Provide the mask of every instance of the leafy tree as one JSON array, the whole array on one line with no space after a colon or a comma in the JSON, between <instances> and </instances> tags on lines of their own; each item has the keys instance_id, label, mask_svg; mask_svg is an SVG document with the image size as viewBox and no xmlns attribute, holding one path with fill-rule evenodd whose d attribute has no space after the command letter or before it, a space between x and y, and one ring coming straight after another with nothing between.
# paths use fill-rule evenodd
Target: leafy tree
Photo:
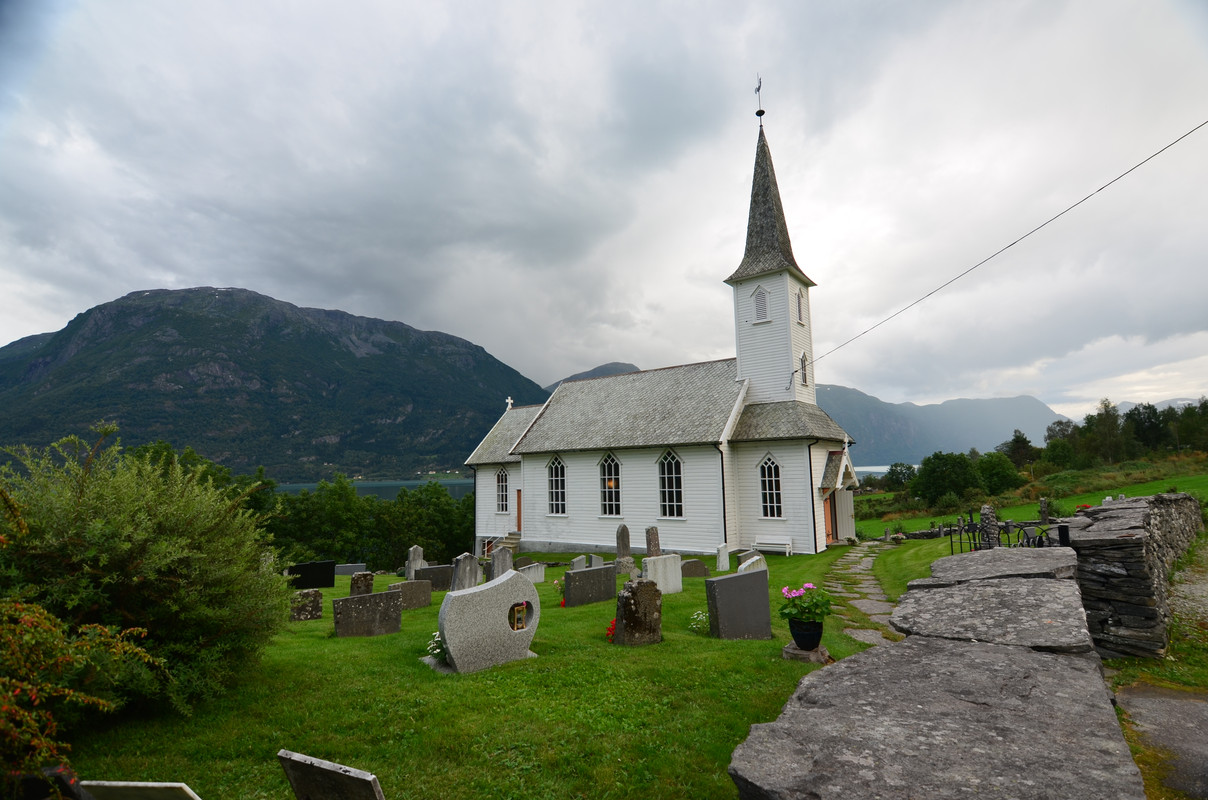
<instances>
[{"instance_id":1,"label":"leafy tree","mask_svg":"<svg viewBox=\"0 0 1208 800\"><path fill-rule=\"evenodd\" d=\"M1076 437L1078 430L1078 426L1072 420L1058 420L1049 424L1046 429L1044 440L1046 445L1056 440L1069 440Z\"/></svg>"},{"instance_id":2,"label":"leafy tree","mask_svg":"<svg viewBox=\"0 0 1208 800\"><path fill-rule=\"evenodd\" d=\"M1116 463L1123 453L1123 441L1121 421L1117 407L1105 397L1098 404L1096 413L1084 417L1082 442L1085 452L1093 455L1108 463Z\"/></svg>"},{"instance_id":3,"label":"leafy tree","mask_svg":"<svg viewBox=\"0 0 1208 800\"><path fill-rule=\"evenodd\" d=\"M15 461L0 468L0 483L28 528L0 553L0 594L41 605L71 628L92 624L108 627L140 627L148 631L143 648L164 663L163 673L146 673L120 687L125 696L166 697L178 710L187 710L193 700L215 695L255 657L288 617L289 590L255 516L195 471L188 472L177 459L155 461L123 454L119 445L103 446L113 428L101 427L94 447L74 435L44 449L20 447L7 450Z\"/></svg>"},{"instance_id":4,"label":"leafy tree","mask_svg":"<svg viewBox=\"0 0 1208 800\"><path fill-rule=\"evenodd\" d=\"M901 462L896 462L889 467L883 478L883 484L885 488L890 491L898 491L907 487L917 474L917 469L912 465Z\"/></svg>"},{"instance_id":5,"label":"leafy tree","mask_svg":"<svg viewBox=\"0 0 1208 800\"><path fill-rule=\"evenodd\" d=\"M1006 456L1017 469L1022 469L1028 464L1039 459L1044 451L1032 445L1029 438L1020 429L1015 429L1012 438L995 447L995 451ZM990 490L991 494L996 494L995 490Z\"/></svg>"},{"instance_id":6,"label":"leafy tree","mask_svg":"<svg viewBox=\"0 0 1208 800\"><path fill-rule=\"evenodd\" d=\"M1074 445L1068 439L1060 438L1054 438L1048 442L1043 452L1043 460L1048 462L1062 469L1068 469L1072 464L1075 457Z\"/></svg>"},{"instance_id":7,"label":"leafy tree","mask_svg":"<svg viewBox=\"0 0 1208 800\"><path fill-rule=\"evenodd\" d=\"M1123 416L1123 421L1142 448L1153 451L1165 448L1171 437L1169 429L1156 407L1148 403L1142 403L1130 409Z\"/></svg>"},{"instance_id":8,"label":"leafy tree","mask_svg":"<svg viewBox=\"0 0 1208 800\"><path fill-rule=\"evenodd\" d=\"M355 486L346 476L337 473L332 482L320 481L313 492L304 489L298 495L282 495L278 515L268 523L268 528L288 559L295 561L332 559L348 563L366 561L371 545L377 497L358 497Z\"/></svg>"},{"instance_id":9,"label":"leafy tree","mask_svg":"<svg viewBox=\"0 0 1208 800\"><path fill-rule=\"evenodd\" d=\"M1009 457L1000 451L985 454L976 465L977 471L988 494L995 495L1017 488L1025 482Z\"/></svg>"},{"instance_id":10,"label":"leafy tree","mask_svg":"<svg viewBox=\"0 0 1208 800\"><path fill-rule=\"evenodd\" d=\"M944 453L938 451L923 459L915 479L910 486L912 494L922 497L932 507L942 495L951 492L959 496L965 496L970 489L977 491L984 490L981 479L973 463L966 455L957 453Z\"/></svg>"}]
</instances>

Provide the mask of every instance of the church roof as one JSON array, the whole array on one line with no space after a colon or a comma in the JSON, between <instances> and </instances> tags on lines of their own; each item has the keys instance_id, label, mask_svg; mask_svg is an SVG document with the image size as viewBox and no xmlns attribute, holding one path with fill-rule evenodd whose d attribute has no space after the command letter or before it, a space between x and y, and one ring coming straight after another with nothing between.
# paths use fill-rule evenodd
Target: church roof
<instances>
[{"instance_id":1,"label":"church roof","mask_svg":"<svg viewBox=\"0 0 1208 800\"><path fill-rule=\"evenodd\" d=\"M731 441L752 441L813 438L843 442L848 434L818 405L796 401L784 402L752 404L745 407L731 435Z\"/></svg>"},{"instance_id":2,"label":"church roof","mask_svg":"<svg viewBox=\"0 0 1208 800\"><path fill-rule=\"evenodd\" d=\"M783 270L794 271L810 286L817 285L808 278L797 264L793 255L789 236L767 141L761 124L759 131L748 224L746 247L743 259L736 271L725 281L729 283Z\"/></svg>"},{"instance_id":3,"label":"church roof","mask_svg":"<svg viewBox=\"0 0 1208 800\"><path fill-rule=\"evenodd\" d=\"M507 410L465 462L468 465L520 462L520 456L511 454L511 449L543 407L539 405L514 407Z\"/></svg>"},{"instance_id":4,"label":"church roof","mask_svg":"<svg viewBox=\"0 0 1208 800\"><path fill-rule=\"evenodd\" d=\"M512 454L639 447L655 447L719 442L742 389L742 383L736 381L736 359L727 359L563 383L557 388L531 426L512 450Z\"/></svg>"}]
</instances>

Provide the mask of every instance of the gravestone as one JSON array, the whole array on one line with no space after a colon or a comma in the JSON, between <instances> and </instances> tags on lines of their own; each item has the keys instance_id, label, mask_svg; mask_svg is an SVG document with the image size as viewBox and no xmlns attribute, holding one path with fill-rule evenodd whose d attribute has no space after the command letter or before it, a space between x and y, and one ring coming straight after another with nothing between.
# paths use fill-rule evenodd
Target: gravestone
<instances>
[{"instance_id":1,"label":"gravestone","mask_svg":"<svg viewBox=\"0 0 1208 800\"><path fill-rule=\"evenodd\" d=\"M730 558L731 552L728 544L724 542L718 546L716 560L716 570L719 572L729 572L731 569L731 562Z\"/></svg>"},{"instance_id":2,"label":"gravestone","mask_svg":"<svg viewBox=\"0 0 1208 800\"><path fill-rule=\"evenodd\" d=\"M501 576L513 568L513 554L510 548L504 547L499 547L492 551L490 560L488 580Z\"/></svg>"},{"instance_id":3,"label":"gravestone","mask_svg":"<svg viewBox=\"0 0 1208 800\"><path fill-rule=\"evenodd\" d=\"M453 578L451 586L451 591L456 591L475 587L482 582L482 569L477 557L467 552L454 559L453 564Z\"/></svg>"},{"instance_id":4,"label":"gravestone","mask_svg":"<svg viewBox=\"0 0 1208 800\"><path fill-rule=\"evenodd\" d=\"M415 569L414 580L430 581L433 591L448 591L451 587L453 575L453 565L433 565Z\"/></svg>"},{"instance_id":5,"label":"gravestone","mask_svg":"<svg viewBox=\"0 0 1208 800\"><path fill-rule=\"evenodd\" d=\"M756 553L753 557L748 558L741 562L736 573L741 573L761 570L766 572L768 568L766 560L762 554Z\"/></svg>"},{"instance_id":6,"label":"gravestone","mask_svg":"<svg viewBox=\"0 0 1208 800\"><path fill-rule=\"evenodd\" d=\"M632 646L654 644L662 641L661 628L661 602L662 594L655 582L645 579L639 579L634 581L627 581L617 598L616 620L613 643Z\"/></svg>"},{"instance_id":7,"label":"gravestone","mask_svg":"<svg viewBox=\"0 0 1208 800\"><path fill-rule=\"evenodd\" d=\"M646 542L646 553L647 557L657 557L662 555L658 529L654 526L650 526L645 530Z\"/></svg>"},{"instance_id":8,"label":"gravestone","mask_svg":"<svg viewBox=\"0 0 1208 800\"><path fill-rule=\"evenodd\" d=\"M737 553L736 562L739 567L747 560L760 556L760 552L753 550L744 550Z\"/></svg>"},{"instance_id":9,"label":"gravestone","mask_svg":"<svg viewBox=\"0 0 1208 800\"><path fill-rule=\"evenodd\" d=\"M372 636L385 635L399 632L401 627L402 596L400 592L387 591L376 593L354 595L333 600L333 614L336 637Z\"/></svg>"},{"instance_id":10,"label":"gravestone","mask_svg":"<svg viewBox=\"0 0 1208 800\"><path fill-rule=\"evenodd\" d=\"M432 585L430 581L418 580L413 580L392 584L388 587L388 591L399 592L402 598L402 610L410 610L430 606L431 602Z\"/></svg>"},{"instance_id":11,"label":"gravestone","mask_svg":"<svg viewBox=\"0 0 1208 800\"><path fill-rule=\"evenodd\" d=\"M1049 525L1049 504L1047 498L1042 497L1039 502L1039 523L1042 525Z\"/></svg>"},{"instance_id":12,"label":"gravestone","mask_svg":"<svg viewBox=\"0 0 1208 800\"><path fill-rule=\"evenodd\" d=\"M291 601L291 621L304 621L322 619L322 591L318 589L306 589L294 592Z\"/></svg>"},{"instance_id":13,"label":"gravestone","mask_svg":"<svg viewBox=\"0 0 1208 800\"><path fill-rule=\"evenodd\" d=\"M371 773L281 749L277 756L297 800L385 800L376 776Z\"/></svg>"},{"instance_id":14,"label":"gravestone","mask_svg":"<svg viewBox=\"0 0 1208 800\"><path fill-rule=\"evenodd\" d=\"M605 562L602 556L594 554L590 554L587 558L587 568L595 568L604 566Z\"/></svg>"},{"instance_id":15,"label":"gravestone","mask_svg":"<svg viewBox=\"0 0 1208 800\"><path fill-rule=\"evenodd\" d=\"M513 568L519 571L522 568L531 565L535 563L534 559L528 556L520 556L515 559L513 563Z\"/></svg>"},{"instance_id":16,"label":"gravestone","mask_svg":"<svg viewBox=\"0 0 1208 800\"><path fill-rule=\"evenodd\" d=\"M981 507L979 529L980 547L998 547L1000 542L998 524L996 517L996 511L993 506L987 504Z\"/></svg>"},{"instance_id":17,"label":"gravestone","mask_svg":"<svg viewBox=\"0 0 1208 800\"><path fill-rule=\"evenodd\" d=\"M647 556L643 561L643 577L655 582L663 595L679 593L683 591L682 581L681 560L677 553L653 557Z\"/></svg>"},{"instance_id":18,"label":"gravestone","mask_svg":"<svg viewBox=\"0 0 1208 800\"><path fill-rule=\"evenodd\" d=\"M754 570L706 579L705 584L711 636L723 639L772 639L771 627L768 572L764 570Z\"/></svg>"},{"instance_id":19,"label":"gravestone","mask_svg":"<svg viewBox=\"0 0 1208 800\"><path fill-rule=\"evenodd\" d=\"M292 586L296 589L305 589L334 587L336 562L332 560L320 561L305 562L292 565L286 569L287 575L293 576Z\"/></svg>"},{"instance_id":20,"label":"gravestone","mask_svg":"<svg viewBox=\"0 0 1208 800\"><path fill-rule=\"evenodd\" d=\"M537 592L532 583L517 571L513 570L487 583L462 590L451 591L445 597L439 613L439 631L448 655L448 665L458 673L472 672L516 660L535 656L529 649L537 628L540 616L540 604Z\"/></svg>"},{"instance_id":21,"label":"gravestone","mask_svg":"<svg viewBox=\"0 0 1208 800\"><path fill-rule=\"evenodd\" d=\"M627 575L636 577L638 571L635 559L632 555L621 558L617 558L613 563L615 569L618 575Z\"/></svg>"},{"instance_id":22,"label":"gravestone","mask_svg":"<svg viewBox=\"0 0 1208 800\"><path fill-rule=\"evenodd\" d=\"M428 567L428 563L423 558L423 548L417 544L409 548L405 571L405 576L406 580L411 580L415 579L415 571Z\"/></svg>"},{"instance_id":23,"label":"gravestone","mask_svg":"<svg viewBox=\"0 0 1208 800\"><path fill-rule=\"evenodd\" d=\"M616 533L616 556L617 560L631 556L630 533L627 525L622 523L618 527Z\"/></svg>"},{"instance_id":24,"label":"gravestone","mask_svg":"<svg viewBox=\"0 0 1208 800\"><path fill-rule=\"evenodd\" d=\"M535 584L545 582L545 563L535 562L529 564L517 567L517 571L519 572Z\"/></svg>"},{"instance_id":25,"label":"gravestone","mask_svg":"<svg viewBox=\"0 0 1208 800\"><path fill-rule=\"evenodd\" d=\"M374 575L372 572L360 571L351 576L349 596L369 594L373 593Z\"/></svg>"},{"instance_id":26,"label":"gravestone","mask_svg":"<svg viewBox=\"0 0 1208 800\"><path fill-rule=\"evenodd\" d=\"M587 568L587 561L586 556L580 555L572 559L569 570L581 570Z\"/></svg>"},{"instance_id":27,"label":"gravestone","mask_svg":"<svg viewBox=\"0 0 1208 800\"><path fill-rule=\"evenodd\" d=\"M681 573L682 577L707 578L710 574L706 564L701 559L686 559L681 562Z\"/></svg>"},{"instance_id":28,"label":"gravestone","mask_svg":"<svg viewBox=\"0 0 1208 800\"><path fill-rule=\"evenodd\" d=\"M351 576L367 570L367 564L363 563L347 563L345 564L337 564L335 570L335 574L341 576Z\"/></svg>"},{"instance_id":29,"label":"gravestone","mask_svg":"<svg viewBox=\"0 0 1208 800\"><path fill-rule=\"evenodd\" d=\"M78 781L78 793L75 797L90 800L201 800L187 784L175 782L94 781ZM65 797L73 797L68 793Z\"/></svg>"},{"instance_id":30,"label":"gravestone","mask_svg":"<svg viewBox=\"0 0 1208 800\"><path fill-rule=\"evenodd\" d=\"M617 595L615 564L607 564L601 567L570 570L565 573L564 601L567 608L593 603L613 600Z\"/></svg>"}]
</instances>

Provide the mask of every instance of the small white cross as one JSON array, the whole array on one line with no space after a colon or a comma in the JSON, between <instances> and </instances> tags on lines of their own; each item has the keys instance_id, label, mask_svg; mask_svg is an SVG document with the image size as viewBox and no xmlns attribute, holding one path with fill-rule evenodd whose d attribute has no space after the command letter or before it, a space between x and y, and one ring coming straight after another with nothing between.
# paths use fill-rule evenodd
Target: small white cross
<instances>
[{"instance_id":1,"label":"small white cross","mask_svg":"<svg viewBox=\"0 0 1208 800\"><path fill-rule=\"evenodd\" d=\"M511 410L513 405L513 398L509 396L506 398L507 408L509 410Z\"/></svg>"}]
</instances>

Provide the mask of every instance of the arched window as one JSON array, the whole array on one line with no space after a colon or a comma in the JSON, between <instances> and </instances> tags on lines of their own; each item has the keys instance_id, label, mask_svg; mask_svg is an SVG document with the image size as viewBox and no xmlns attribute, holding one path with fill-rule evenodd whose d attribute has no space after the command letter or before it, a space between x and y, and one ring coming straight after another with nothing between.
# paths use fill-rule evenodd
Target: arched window
<instances>
[{"instance_id":1,"label":"arched window","mask_svg":"<svg viewBox=\"0 0 1208 800\"><path fill-rule=\"evenodd\" d=\"M549 515L565 515L567 506L566 475L565 466L560 457L556 456L549 463L547 470L548 478L548 499Z\"/></svg>"},{"instance_id":2,"label":"arched window","mask_svg":"<svg viewBox=\"0 0 1208 800\"><path fill-rule=\"evenodd\" d=\"M766 518L778 518L783 517L780 472L779 465L769 454L760 465L760 477L762 516Z\"/></svg>"},{"instance_id":3,"label":"arched window","mask_svg":"<svg viewBox=\"0 0 1208 800\"><path fill-rule=\"evenodd\" d=\"M600 463L600 513L604 516L621 516L621 491L620 464L612 453L608 453Z\"/></svg>"},{"instance_id":4,"label":"arched window","mask_svg":"<svg viewBox=\"0 0 1208 800\"><path fill-rule=\"evenodd\" d=\"M758 287L753 295L755 320L756 322L768 320L768 298L767 293L762 287Z\"/></svg>"},{"instance_id":5,"label":"arched window","mask_svg":"<svg viewBox=\"0 0 1208 800\"><path fill-rule=\"evenodd\" d=\"M659 480L660 517L683 517L682 463L675 453L668 450L660 459L658 464Z\"/></svg>"},{"instance_id":6,"label":"arched window","mask_svg":"<svg viewBox=\"0 0 1208 800\"><path fill-rule=\"evenodd\" d=\"M496 504L498 513L508 513L509 507L508 472L502 468L496 473Z\"/></svg>"},{"instance_id":7,"label":"arched window","mask_svg":"<svg viewBox=\"0 0 1208 800\"><path fill-rule=\"evenodd\" d=\"M800 323L805 323L806 319L806 307L807 309L806 296L804 290L799 289L796 295L796 320Z\"/></svg>"},{"instance_id":8,"label":"arched window","mask_svg":"<svg viewBox=\"0 0 1208 800\"><path fill-rule=\"evenodd\" d=\"M807 372L809 364L806 351L802 351L799 361L799 369L801 384L804 385L808 385L808 372Z\"/></svg>"}]
</instances>

